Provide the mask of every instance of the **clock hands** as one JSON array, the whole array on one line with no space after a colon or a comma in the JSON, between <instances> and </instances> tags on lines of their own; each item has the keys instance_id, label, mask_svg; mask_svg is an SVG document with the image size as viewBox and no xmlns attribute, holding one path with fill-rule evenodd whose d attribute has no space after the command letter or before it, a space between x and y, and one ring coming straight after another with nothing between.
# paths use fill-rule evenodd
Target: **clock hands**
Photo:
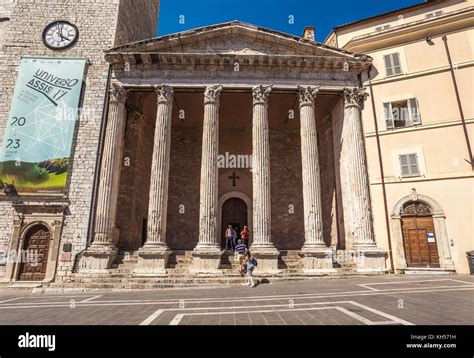
<instances>
[{"instance_id":1,"label":"clock hands","mask_svg":"<svg viewBox=\"0 0 474 358\"><path fill-rule=\"evenodd\" d=\"M58 29L57 32L62 41L68 40L69 38L64 37L63 33L64 31L64 25L61 25L58 21L57 26Z\"/></svg>"},{"instance_id":2,"label":"clock hands","mask_svg":"<svg viewBox=\"0 0 474 358\"><path fill-rule=\"evenodd\" d=\"M77 28L67 22L59 21L55 21L48 26L44 31L43 36L43 41L46 46L54 50L61 49L65 49L71 47L77 40Z\"/></svg>"}]
</instances>

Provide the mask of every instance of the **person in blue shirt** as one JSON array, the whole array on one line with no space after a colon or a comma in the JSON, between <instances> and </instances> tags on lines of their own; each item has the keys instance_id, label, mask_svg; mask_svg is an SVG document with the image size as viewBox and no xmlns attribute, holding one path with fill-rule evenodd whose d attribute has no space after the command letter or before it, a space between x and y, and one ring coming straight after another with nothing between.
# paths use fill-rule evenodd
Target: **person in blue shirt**
<instances>
[{"instance_id":1,"label":"person in blue shirt","mask_svg":"<svg viewBox=\"0 0 474 358\"><path fill-rule=\"evenodd\" d=\"M241 239L240 240L239 238L238 243L235 247L236 255L236 259L238 260L240 268L240 274L243 278L246 271L245 270L245 261L247 249L246 245L245 245Z\"/></svg>"},{"instance_id":2,"label":"person in blue shirt","mask_svg":"<svg viewBox=\"0 0 474 358\"><path fill-rule=\"evenodd\" d=\"M253 255L251 255L250 251L247 251L246 255L247 271L247 283L250 287L254 288L256 287L256 283L254 281L253 276L253 272L256 267L257 267L258 263L256 259Z\"/></svg>"}]
</instances>

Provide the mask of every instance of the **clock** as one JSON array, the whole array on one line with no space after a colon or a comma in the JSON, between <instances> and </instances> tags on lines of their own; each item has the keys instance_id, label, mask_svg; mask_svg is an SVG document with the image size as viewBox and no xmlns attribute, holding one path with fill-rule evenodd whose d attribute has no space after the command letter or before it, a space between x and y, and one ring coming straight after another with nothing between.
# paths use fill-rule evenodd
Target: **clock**
<instances>
[{"instance_id":1,"label":"clock","mask_svg":"<svg viewBox=\"0 0 474 358\"><path fill-rule=\"evenodd\" d=\"M59 20L51 23L44 29L43 34L43 41L45 45L49 48L53 50L65 50L70 48L75 45L78 40L79 36L79 32L77 27L73 24L66 21Z\"/></svg>"}]
</instances>

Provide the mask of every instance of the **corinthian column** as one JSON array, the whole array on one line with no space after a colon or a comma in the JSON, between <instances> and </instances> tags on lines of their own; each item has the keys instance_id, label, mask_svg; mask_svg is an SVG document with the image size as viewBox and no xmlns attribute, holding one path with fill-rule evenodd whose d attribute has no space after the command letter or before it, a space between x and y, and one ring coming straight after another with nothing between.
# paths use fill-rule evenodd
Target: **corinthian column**
<instances>
[{"instance_id":1,"label":"corinthian column","mask_svg":"<svg viewBox=\"0 0 474 358\"><path fill-rule=\"evenodd\" d=\"M252 253L260 259L259 271L274 271L278 269L278 257L279 253L271 241L271 198L270 175L270 153L269 134L268 111L268 99L273 86L259 86L253 88L253 134L252 141L253 145L252 164L253 192L253 241L251 249Z\"/></svg>"},{"instance_id":2,"label":"corinthian column","mask_svg":"<svg viewBox=\"0 0 474 358\"><path fill-rule=\"evenodd\" d=\"M342 210L347 211L345 226L346 236L350 237L354 248L358 253L358 267L360 271L385 270L385 252L377 247L374 236L371 209L370 194L364 137L361 119L361 112L366 96L365 89L355 88L345 88L344 93L345 105L342 137L343 149L342 147L343 164L341 168L341 176L346 176L344 183L341 188L345 205Z\"/></svg>"},{"instance_id":3,"label":"corinthian column","mask_svg":"<svg viewBox=\"0 0 474 358\"><path fill-rule=\"evenodd\" d=\"M170 252L166 244L166 228L168 197L171 133L173 94L173 89L165 85L154 87L157 94L157 110L154 139L154 144L150 182L149 203L148 223L147 230L147 239L145 245L138 251L138 264L134 273L137 275L159 275L166 274L166 267Z\"/></svg>"},{"instance_id":4,"label":"corinthian column","mask_svg":"<svg viewBox=\"0 0 474 358\"><path fill-rule=\"evenodd\" d=\"M218 237L218 229L217 225L218 221L218 168L217 164L219 137L219 100L222 86L210 86L205 89L204 98L204 114L201 171L200 204L199 243L194 250L193 267L192 271L197 272L206 272L218 270L220 264L221 252Z\"/></svg>"},{"instance_id":5,"label":"corinthian column","mask_svg":"<svg viewBox=\"0 0 474 358\"><path fill-rule=\"evenodd\" d=\"M306 272L325 270L332 270L332 250L325 245L323 238L323 229L321 199L321 188L317 133L314 101L319 89L312 87L299 87L298 93L299 97L300 114L301 148L302 157L304 216L305 234L305 243L302 250L304 257L304 266Z\"/></svg>"},{"instance_id":6,"label":"corinthian column","mask_svg":"<svg viewBox=\"0 0 474 358\"><path fill-rule=\"evenodd\" d=\"M100 173L95 224L95 232L92 244L89 248L83 255L80 265L81 270L98 272L107 271L110 267L116 255L117 251L115 245L118 237L118 233L115 226L121 169L121 162L123 154L126 108L125 110L126 92L124 88L117 84L113 84L110 89L109 107Z\"/></svg>"}]
</instances>

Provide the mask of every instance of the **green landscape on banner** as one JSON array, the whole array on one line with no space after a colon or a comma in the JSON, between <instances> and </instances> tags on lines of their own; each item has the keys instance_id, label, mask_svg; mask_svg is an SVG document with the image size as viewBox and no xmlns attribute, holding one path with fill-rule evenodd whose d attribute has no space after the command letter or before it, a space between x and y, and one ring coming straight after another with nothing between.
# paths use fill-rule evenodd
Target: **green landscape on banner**
<instances>
[{"instance_id":1,"label":"green landscape on banner","mask_svg":"<svg viewBox=\"0 0 474 358\"><path fill-rule=\"evenodd\" d=\"M66 190L68 170L70 165L72 144L86 62L82 59L50 58L38 58L24 57L22 60L6 129L0 151L0 183L5 191L21 194L36 194L40 195L57 194L64 194Z\"/></svg>"}]
</instances>

